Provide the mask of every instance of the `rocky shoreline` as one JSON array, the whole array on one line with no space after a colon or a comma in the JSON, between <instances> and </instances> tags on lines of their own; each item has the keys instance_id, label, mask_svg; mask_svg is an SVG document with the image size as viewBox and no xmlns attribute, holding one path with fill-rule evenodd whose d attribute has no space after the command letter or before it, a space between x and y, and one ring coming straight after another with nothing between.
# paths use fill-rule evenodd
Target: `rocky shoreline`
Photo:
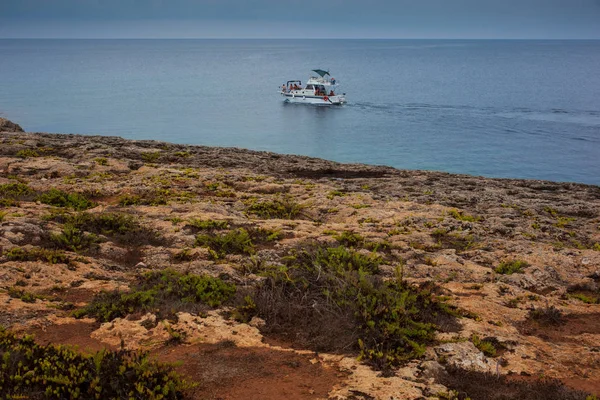
<instances>
[{"instance_id":1,"label":"rocky shoreline","mask_svg":"<svg viewBox=\"0 0 600 400\"><path fill-rule=\"evenodd\" d=\"M554 392L555 398L587 398L583 393L600 395L600 187L573 183L489 178L424 171L408 171L240 149L182 145L153 141L130 141L121 138L20 132L15 124L2 123L0 135L0 304L0 325L19 333L34 333L40 342L78 345L92 349L125 347L150 351L160 361L183 360L180 373L201 384L187 395L191 398L276 398L309 399L462 399L465 392L473 399L500 398L459 385L454 377L468 372L506 398L528 398L525 391ZM243 289L258 285L273 268L283 268L289 255L308 244L347 248L366 257L377 257L380 279L391 280L400 269L403 279L415 285L436 284L435 295L458 311L455 329L440 329L421 356L396 365L384 374L358 360L356 351L316 351L295 335L274 334L265 315L256 315L250 320L228 318L232 306L178 311L175 319L161 320L161 312L133 313L103 322L98 316L76 319L73 312L85 308L99 292L117 289L132 291L140 274L171 269L183 274L208 275ZM212 246L209 239L240 231L251 232L252 250L228 251ZM132 232L101 229L91 223L105 216L135 225ZM81 242L64 244L67 226L75 226ZM265 206L274 204L288 209L281 216ZM553 379L540 386L539 378ZM173 332L177 332L178 342L173 346Z\"/></svg>"}]
</instances>

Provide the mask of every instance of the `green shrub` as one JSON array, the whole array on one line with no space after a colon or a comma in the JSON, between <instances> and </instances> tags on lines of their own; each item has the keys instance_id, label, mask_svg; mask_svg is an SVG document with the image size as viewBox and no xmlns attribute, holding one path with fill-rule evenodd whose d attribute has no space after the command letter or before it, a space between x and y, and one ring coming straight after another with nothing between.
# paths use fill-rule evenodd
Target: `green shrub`
<instances>
[{"instance_id":1,"label":"green shrub","mask_svg":"<svg viewBox=\"0 0 600 400\"><path fill-rule=\"evenodd\" d=\"M514 273L523 273L523 269L529 266L527 262L519 260L513 260L511 261L503 262L494 269L495 272L501 274L510 275Z\"/></svg>"},{"instance_id":2,"label":"green shrub","mask_svg":"<svg viewBox=\"0 0 600 400\"><path fill-rule=\"evenodd\" d=\"M123 206L138 205L148 205L152 206L167 205L169 197L173 194L167 189L156 189L144 192L138 195L136 194L126 194L120 197L118 201L119 205Z\"/></svg>"},{"instance_id":3,"label":"green shrub","mask_svg":"<svg viewBox=\"0 0 600 400\"><path fill-rule=\"evenodd\" d=\"M149 244L156 245L161 244L161 240L158 234L151 229L141 225L138 219L131 215L122 213L88 213L84 212L73 215L65 214L56 214L53 219L58 222L66 223L82 231L108 236L120 244L135 245L142 245Z\"/></svg>"},{"instance_id":4,"label":"green shrub","mask_svg":"<svg viewBox=\"0 0 600 400\"><path fill-rule=\"evenodd\" d=\"M217 307L232 297L237 290L234 285L213 277L179 273L173 270L168 269L161 271L155 271L144 274L132 288L130 292L103 292L94 297L88 306L76 312L75 317L90 316L102 321L110 321L118 317L122 317L135 312L156 312L162 317L172 316L178 311L193 310L199 306Z\"/></svg>"},{"instance_id":5,"label":"green shrub","mask_svg":"<svg viewBox=\"0 0 600 400\"><path fill-rule=\"evenodd\" d=\"M99 157L94 159L94 161L99 165L106 166L108 165L108 161L107 159L102 157Z\"/></svg>"},{"instance_id":6,"label":"green shrub","mask_svg":"<svg viewBox=\"0 0 600 400\"><path fill-rule=\"evenodd\" d=\"M427 344L433 342L436 326L434 322L452 318L450 308L434 298L431 285L413 286L402 280L399 270L396 279L386 281L376 275L381 259L373 255L367 256L342 247L301 250L286 258L284 266L266 271L266 280L259 285L252 299L257 314L267 321L265 331L287 336L300 345L319 351L347 351L351 349L359 352L360 358L377 368L384 369L401 364L405 361L423 355Z\"/></svg>"},{"instance_id":7,"label":"green shrub","mask_svg":"<svg viewBox=\"0 0 600 400\"><path fill-rule=\"evenodd\" d=\"M45 249L40 248L26 249L16 247L4 252L3 255L12 261L44 261L53 264L57 264L61 263L65 264L69 262L69 257L64 253L62 251Z\"/></svg>"},{"instance_id":8,"label":"green shrub","mask_svg":"<svg viewBox=\"0 0 600 400\"><path fill-rule=\"evenodd\" d=\"M19 182L15 183L4 184L0 185L0 196L13 199L21 199L34 193L33 189L31 189L28 185Z\"/></svg>"},{"instance_id":9,"label":"green shrub","mask_svg":"<svg viewBox=\"0 0 600 400\"><path fill-rule=\"evenodd\" d=\"M38 196L37 200L44 204L53 205L51 206L71 208L78 211L82 211L93 207L96 205L83 195L78 193L67 193L54 188Z\"/></svg>"},{"instance_id":10,"label":"green shrub","mask_svg":"<svg viewBox=\"0 0 600 400\"><path fill-rule=\"evenodd\" d=\"M246 210L248 214L252 214L264 219L295 219L301 217L305 206L298 203L290 196L286 196L270 201L255 201L251 202Z\"/></svg>"},{"instance_id":11,"label":"green shrub","mask_svg":"<svg viewBox=\"0 0 600 400\"><path fill-rule=\"evenodd\" d=\"M473 334L471 338L472 343L487 357L495 357L497 350L492 341L484 339L480 339L477 334Z\"/></svg>"},{"instance_id":12,"label":"green shrub","mask_svg":"<svg viewBox=\"0 0 600 400\"><path fill-rule=\"evenodd\" d=\"M448 212L449 215L458 220L468 222L477 222L481 220L481 217L477 216L473 216L468 214L466 214L461 211L454 209Z\"/></svg>"},{"instance_id":13,"label":"green shrub","mask_svg":"<svg viewBox=\"0 0 600 400\"><path fill-rule=\"evenodd\" d=\"M155 400L177 400L183 398L183 392L192 386L187 384L174 372L172 367L150 361L145 353L139 353L125 350L113 351L103 350L94 354L85 354L65 346L49 345L43 346L35 343L32 336L18 337L0 327L0 398L13 399L73 399L77 398L90 399L120 399L139 398Z\"/></svg>"},{"instance_id":14,"label":"green shrub","mask_svg":"<svg viewBox=\"0 0 600 400\"><path fill-rule=\"evenodd\" d=\"M146 162L151 163L158 161L161 155L162 154L158 151L154 152L146 152L141 154L142 159Z\"/></svg>"},{"instance_id":15,"label":"green shrub","mask_svg":"<svg viewBox=\"0 0 600 400\"><path fill-rule=\"evenodd\" d=\"M8 213L6 212L0 211L0 222L4 222L3 221L5 217Z\"/></svg>"},{"instance_id":16,"label":"green shrub","mask_svg":"<svg viewBox=\"0 0 600 400\"><path fill-rule=\"evenodd\" d=\"M35 302L38 297L38 296L15 287L12 287L8 288L8 295L12 298L17 298L24 302L29 303L35 303Z\"/></svg>"},{"instance_id":17,"label":"green shrub","mask_svg":"<svg viewBox=\"0 0 600 400\"><path fill-rule=\"evenodd\" d=\"M18 157L25 159L25 158L38 157L40 156L38 152L32 149L22 149L17 152L16 155Z\"/></svg>"},{"instance_id":18,"label":"green shrub","mask_svg":"<svg viewBox=\"0 0 600 400\"><path fill-rule=\"evenodd\" d=\"M554 306L547 306L543 308L533 308L529 311L527 319L535 321L540 324L545 326L550 325L562 325L565 321L564 317L561 311Z\"/></svg>"},{"instance_id":19,"label":"green shrub","mask_svg":"<svg viewBox=\"0 0 600 400\"><path fill-rule=\"evenodd\" d=\"M360 235L351 231L345 231L340 234L333 236L341 245L351 247L356 247L364 242L364 238Z\"/></svg>"},{"instance_id":20,"label":"green shrub","mask_svg":"<svg viewBox=\"0 0 600 400\"><path fill-rule=\"evenodd\" d=\"M197 231L202 231L209 230L207 231L216 230L221 230L228 229L229 225L228 221L216 220L203 220L196 218L191 218L187 226L185 227L190 227Z\"/></svg>"},{"instance_id":21,"label":"green shrub","mask_svg":"<svg viewBox=\"0 0 600 400\"><path fill-rule=\"evenodd\" d=\"M214 252L214 256L217 258L221 258L228 254L239 254L252 255L255 251L254 244L251 237L246 229L241 228L221 234L216 233L202 234L197 236L195 242L195 246L207 247Z\"/></svg>"},{"instance_id":22,"label":"green shrub","mask_svg":"<svg viewBox=\"0 0 600 400\"><path fill-rule=\"evenodd\" d=\"M94 235L90 235L85 233L71 224L66 224L62 230L62 232L58 234L53 234L50 238L54 245L60 249L62 249L76 252L89 249L98 242L98 238Z\"/></svg>"}]
</instances>

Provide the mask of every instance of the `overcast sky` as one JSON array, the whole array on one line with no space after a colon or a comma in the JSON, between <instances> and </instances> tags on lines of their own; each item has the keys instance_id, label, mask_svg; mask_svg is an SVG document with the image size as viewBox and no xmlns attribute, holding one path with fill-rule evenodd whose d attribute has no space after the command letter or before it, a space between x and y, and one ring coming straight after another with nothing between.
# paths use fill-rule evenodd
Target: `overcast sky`
<instances>
[{"instance_id":1,"label":"overcast sky","mask_svg":"<svg viewBox=\"0 0 600 400\"><path fill-rule=\"evenodd\" d=\"M61 0L0 0L0 38L568 38L589 38L600 39L600 0L320 0Z\"/></svg>"}]
</instances>

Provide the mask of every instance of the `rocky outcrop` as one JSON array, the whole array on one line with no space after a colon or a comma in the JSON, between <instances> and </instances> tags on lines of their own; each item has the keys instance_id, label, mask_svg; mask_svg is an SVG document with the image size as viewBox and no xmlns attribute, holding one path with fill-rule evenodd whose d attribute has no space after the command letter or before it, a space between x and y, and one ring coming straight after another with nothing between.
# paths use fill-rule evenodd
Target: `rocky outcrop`
<instances>
[{"instance_id":1,"label":"rocky outcrop","mask_svg":"<svg viewBox=\"0 0 600 400\"><path fill-rule=\"evenodd\" d=\"M0 117L0 132L24 132L23 128L19 125L9 120Z\"/></svg>"}]
</instances>

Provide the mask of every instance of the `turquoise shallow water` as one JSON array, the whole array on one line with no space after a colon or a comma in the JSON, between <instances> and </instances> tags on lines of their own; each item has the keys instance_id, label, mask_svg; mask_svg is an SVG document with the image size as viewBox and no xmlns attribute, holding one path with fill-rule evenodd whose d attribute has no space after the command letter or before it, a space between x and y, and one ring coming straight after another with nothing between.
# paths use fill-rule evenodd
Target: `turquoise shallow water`
<instances>
[{"instance_id":1,"label":"turquoise shallow water","mask_svg":"<svg viewBox=\"0 0 600 400\"><path fill-rule=\"evenodd\" d=\"M314 156L340 161L387 165L409 169L427 169L496 177L515 177L600 184L600 41L321 40L0 40L0 112L30 131L115 135L133 139L155 139L179 143L230 146ZM349 102L346 106L332 108L284 104L276 90L286 79L307 79L311 68L328 68L341 84Z\"/></svg>"}]
</instances>

